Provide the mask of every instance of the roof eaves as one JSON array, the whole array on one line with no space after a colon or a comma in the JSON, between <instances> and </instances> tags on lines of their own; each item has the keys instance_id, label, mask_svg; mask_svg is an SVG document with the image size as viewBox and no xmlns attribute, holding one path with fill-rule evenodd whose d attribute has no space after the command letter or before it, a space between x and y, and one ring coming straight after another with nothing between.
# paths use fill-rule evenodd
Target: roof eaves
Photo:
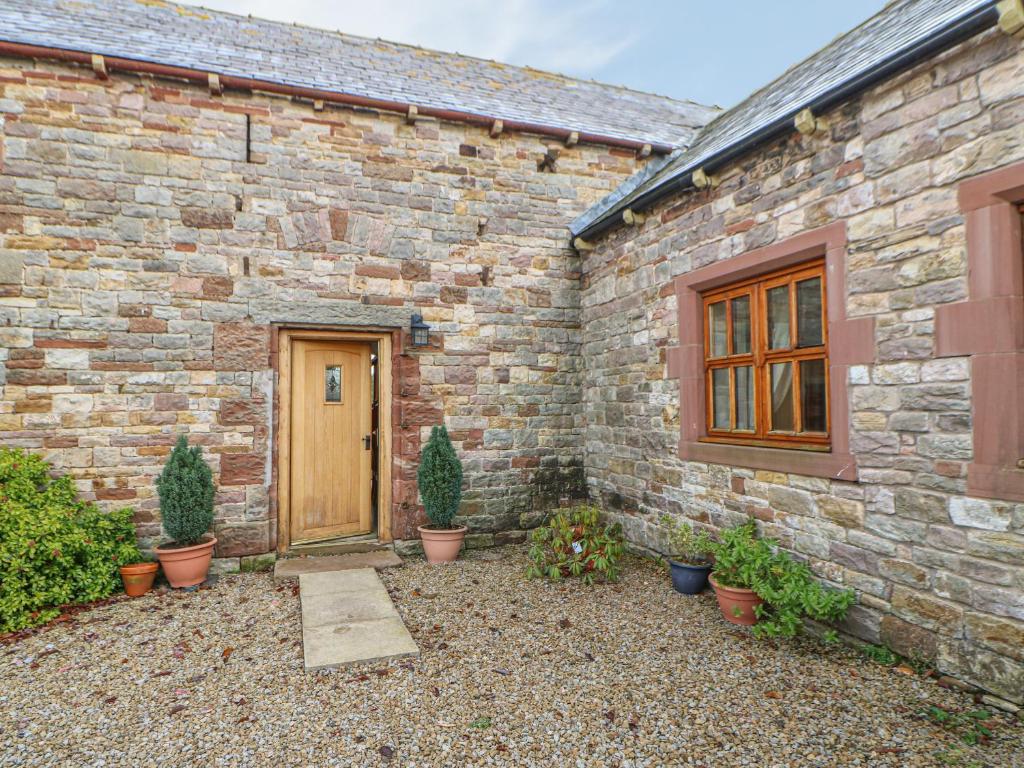
<instances>
[{"instance_id":1,"label":"roof eaves","mask_svg":"<svg viewBox=\"0 0 1024 768\"><path fill-rule=\"evenodd\" d=\"M769 122L755 124L727 144L702 147L706 138L713 135L717 124L748 103L749 99L713 119L698 135L688 149L675 151L649 176L641 172L615 190L571 223L569 229L572 236L592 240L621 223L623 210L643 211L669 195L692 187L692 175L699 169L713 170L719 168L763 143L792 130L795 116L805 108L819 114L869 87L953 46L997 23L999 16L994 0L969 7L931 35L899 49L867 71L860 72L838 83L832 88L796 102Z\"/></svg>"}]
</instances>

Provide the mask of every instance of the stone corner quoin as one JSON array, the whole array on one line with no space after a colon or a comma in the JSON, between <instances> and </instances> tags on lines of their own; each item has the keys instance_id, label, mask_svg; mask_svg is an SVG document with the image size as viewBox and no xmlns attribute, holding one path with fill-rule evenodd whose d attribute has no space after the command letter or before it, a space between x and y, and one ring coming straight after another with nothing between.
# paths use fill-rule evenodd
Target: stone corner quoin
<instances>
[{"instance_id":1,"label":"stone corner quoin","mask_svg":"<svg viewBox=\"0 0 1024 768\"><path fill-rule=\"evenodd\" d=\"M750 517L828 582L857 589L859 600L843 629L865 640L932 657L940 668L1014 702L1024 698L1024 496L1016 462L1024 457L1024 420L1018 403L1024 366L999 367L1024 344L1004 323L1024 316L1020 263L999 293L969 277L994 249L1020 248L1020 202L1002 197L1001 222L991 233L970 180L1024 163L1024 43L993 29L851 98L820 118L827 129L766 142L715 173L717 187L670 195L634 226L615 228L580 254L570 248L567 225L647 162L634 151L457 123L338 108L315 111L302 103L231 90L215 97L197 86L115 72L103 81L70 64L0 57L0 443L41 452L103 506L133 506L143 544L160 538L154 481L179 431L204 448L217 478L217 556L235 558L275 551L279 545L277 495L279 335L282 328L370 329L394 334L390 529L398 542L415 538L422 515L414 482L420 444L442 419L465 465L462 520L478 544L515 541L549 509L564 500L591 498L621 521L631 542L654 551L664 548L657 521L667 511L719 529ZM680 345L697 337L681 323L677 283L690 274L819 231L843 229L843 244L828 249L829 271L840 283L835 331L851 352L832 367L833 414L853 463L764 460L749 452L697 450L693 392L666 369ZM405 330L414 311L433 327L430 347L410 348ZM964 318L993 325L992 339L948 328ZM538 164L556 146L557 162Z\"/></svg>"}]
</instances>

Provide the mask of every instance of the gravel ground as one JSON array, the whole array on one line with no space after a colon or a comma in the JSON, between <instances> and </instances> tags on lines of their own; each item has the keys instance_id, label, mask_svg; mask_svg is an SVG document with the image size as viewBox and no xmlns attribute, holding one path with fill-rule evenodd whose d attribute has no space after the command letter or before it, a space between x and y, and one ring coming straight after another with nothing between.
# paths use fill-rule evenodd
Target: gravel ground
<instances>
[{"instance_id":1,"label":"gravel ground","mask_svg":"<svg viewBox=\"0 0 1024 768\"><path fill-rule=\"evenodd\" d=\"M154 594L97 608L0 650L0 765L133 766L511 765L734 766L1024 766L1024 723L999 713L989 722L996 736L986 745L972 747L914 714L929 703L954 712L975 708L970 697L865 661L845 648L827 648L811 641L760 642L721 619L711 594L690 598L672 593L665 573L648 561L630 560L619 584L586 587L525 581L522 547L470 554L453 566L431 566L416 560L383 576L422 653L422 658L313 674L303 673L297 588L258 574L224 577L214 588L193 593Z\"/></svg>"}]
</instances>

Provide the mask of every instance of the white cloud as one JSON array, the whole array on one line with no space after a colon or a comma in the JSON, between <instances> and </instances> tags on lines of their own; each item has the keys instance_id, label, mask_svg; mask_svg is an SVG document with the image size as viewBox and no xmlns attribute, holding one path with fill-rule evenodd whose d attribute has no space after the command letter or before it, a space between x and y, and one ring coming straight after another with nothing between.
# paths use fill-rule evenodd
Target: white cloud
<instances>
[{"instance_id":1,"label":"white cloud","mask_svg":"<svg viewBox=\"0 0 1024 768\"><path fill-rule=\"evenodd\" d=\"M317 0L293 0L285 4L277 0L199 0L198 4L209 8L282 21L291 21L368 37L374 37L559 72L586 76L611 62L638 40L635 33L621 28L608 30L595 20L609 8L612 0L568 0L557 4L540 0L502 0L498 3L478 0L374 0L367 2L324 3Z\"/></svg>"}]
</instances>

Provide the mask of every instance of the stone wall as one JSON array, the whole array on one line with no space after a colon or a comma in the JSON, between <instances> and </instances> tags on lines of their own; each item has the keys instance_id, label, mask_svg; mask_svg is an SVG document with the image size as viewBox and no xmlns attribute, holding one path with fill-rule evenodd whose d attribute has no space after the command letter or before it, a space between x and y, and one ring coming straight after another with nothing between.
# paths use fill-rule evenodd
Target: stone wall
<instances>
[{"instance_id":1,"label":"stone wall","mask_svg":"<svg viewBox=\"0 0 1024 768\"><path fill-rule=\"evenodd\" d=\"M966 497L964 477L972 455L970 358L935 358L935 307L967 297L965 227L956 196L961 180L1024 159L1024 58L1021 40L993 31L880 86L826 115L829 129L808 137L795 132L721 171L717 189L674 196L652 211L642 228L621 228L605 237L585 259L582 304L586 480L591 494L618 512L633 543L658 551L665 545L656 521L662 511L683 515L718 528L751 517L828 581L856 588L860 598L846 629L865 639L938 659L938 667L1019 703L1024 697L1024 505ZM666 375L666 352L679 341L674 278L690 271L837 221L846 221L847 316L875 318L875 363L849 369L850 412L832 415L849 420L851 448L860 469L857 483L679 460L679 383Z\"/></svg>"},{"instance_id":2,"label":"stone wall","mask_svg":"<svg viewBox=\"0 0 1024 768\"><path fill-rule=\"evenodd\" d=\"M583 492L579 362L579 258L569 249L565 224L639 167L633 152L583 145L567 148L535 136L507 133L491 139L487 129L373 112L327 109L261 94L228 93L222 97L173 81L117 75L105 82L83 69L10 58L0 61L0 129L3 171L0 185L0 442L42 451L58 470L72 472L85 498L136 508L140 534L148 544L160 535L153 480L179 431L203 445L216 473L218 556L265 552L277 543L272 481L273 434L273 327L278 324L405 328L414 310L434 327L433 347L406 351L398 358L393 533L398 539L413 537L419 517L413 473L422 433L444 418L466 463L465 520L480 537L524 527L535 509ZM553 172L538 170L538 162L550 148L559 154Z\"/></svg>"}]
</instances>

